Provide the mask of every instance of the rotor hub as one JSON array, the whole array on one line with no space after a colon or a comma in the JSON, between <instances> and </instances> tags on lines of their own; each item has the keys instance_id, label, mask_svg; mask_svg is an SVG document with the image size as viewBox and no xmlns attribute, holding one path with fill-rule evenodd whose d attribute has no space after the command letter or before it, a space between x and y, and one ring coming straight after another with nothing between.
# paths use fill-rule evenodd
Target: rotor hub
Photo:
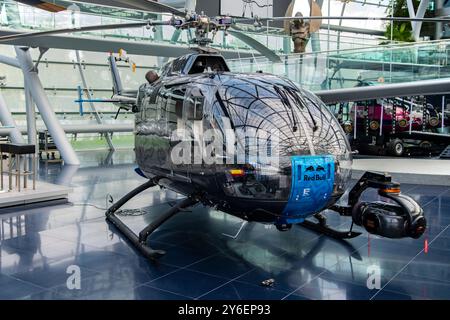
<instances>
[{"instance_id":1,"label":"rotor hub","mask_svg":"<svg viewBox=\"0 0 450 320\"><path fill-rule=\"evenodd\" d=\"M204 47L213 42L213 39L217 31L221 30L225 32L229 28L234 24L233 18L229 17L223 16L212 18L204 14L198 14L194 12L189 12L184 19L176 18L175 16L171 18L170 24L176 28L184 30L193 29L195 30L195 36L190 42ZM210 37L210 33L212 33L213 37Z\"/></svg>"}]
</instances>

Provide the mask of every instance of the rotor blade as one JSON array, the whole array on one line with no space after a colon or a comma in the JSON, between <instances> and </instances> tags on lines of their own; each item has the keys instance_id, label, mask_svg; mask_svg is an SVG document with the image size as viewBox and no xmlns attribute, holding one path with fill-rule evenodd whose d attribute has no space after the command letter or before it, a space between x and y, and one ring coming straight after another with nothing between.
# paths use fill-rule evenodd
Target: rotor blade
<instances>
[{"instance_id":1,"label":"rotor blade","mask_svg":"<svg viewBox=\"0 0 450 320\"><path fill-rule=\"evenodd\" d=\"M117 24L101 25L80 27L78 28L69 28L52 30L39 32L25 33L16 34L4 36L0 36L0 43L6 42L12 40L27 38L31 38L43 36L62 34L69 33L80 32L93 31L114 29L118 29L135 28L147 26L170 25L171 21L148 21L146 22L127 23Z\"/></svg>"},{"instance_id":2,"label":"rotor blade","mask_svg":"<svg viewBox=\"0 0 450 320\"><path fill-rule=\"evenodd\" d=\"M408 22L412 21L431 22L439 22L450 23L450 18L420 18L398 17L354 17L332 16L307 16L303 17L283 17L261 18L234 18L235 22L239 23L242 22L250 22L273 21L298 20L351 20L357 20L380 21L404 21Z\"/></svg>"},{"instance_id":3,"label":"rotor blade","mask_svg":"<svg viewBox=\"0 0 450 320\"><path fill-rule=\"evenodd\" d=\"M271 50L264 45L260 43L260 42L245 34L241 32L232 30L228 30L228 33L237 38L248 45L252 48L259 52L262 55L268 58L270 61L280 63L278 62L282 62L281 58Z\"/></svg>"},{"instance_id":4,"label":"rotor blade","mask_svg":"<svg viewBox=\"0 0 450 320\"><path fill-rule=\"evenodd\" d=\"M115 7L128 8L150 12L159 13L168 13L180 16L184 16L185 12L168 5L160 3L155 1L147 0L109 0L106 5ZM87 0L83 1L79 0L74 1L104 5L106 1L102 0Z\"/></svg>"},{"instance_id":5,"label":"rotor blade","mask_svg":"<svg viewBox=\"0 0 450 320\"><path fill-rule=\"evenodd\" d=\"M359 28L340 26L336 24L322 24L319 28L327 31L328 27L333 31L348 32L352 33L372 35L379 36L383 36L385 32L378 30L374 30ZM247 24L240 24L240 26L234 24L233 29L244 32L261 35L263 34L267 34L268 30L266 26L264 25L256 29L251 25ZM285 35L290 33L282 29L277 29L271 28L273 29L269 29L271 35ZM245 25L245 28L241 27Z\"/></svg>"},{"instance_id":6,"label":"rotor blade","mask_svg":"<svg viewBox=\"0 0 450 320\"><path fill-rule=\"evenodd\" d=\"M260 35L261 34L267 34L268 30L266 26L262 26L257 29L250 25L246 24L241 24L239 25L235 24L231 26L234 30L246 33L256 34ZM271 34L274 35L284 35L284 30L278 30L274 29L276 30L270 30Z\"/></svg>"}]
</instances>

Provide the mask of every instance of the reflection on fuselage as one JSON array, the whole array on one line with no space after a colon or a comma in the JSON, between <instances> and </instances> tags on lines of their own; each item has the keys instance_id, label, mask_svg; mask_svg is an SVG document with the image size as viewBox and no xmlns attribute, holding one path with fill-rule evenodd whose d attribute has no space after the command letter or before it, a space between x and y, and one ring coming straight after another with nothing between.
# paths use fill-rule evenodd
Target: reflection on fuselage
<instances>
[{"instance_id":1,"label":"reflection on fuselage","mask_svg":"<svg viewBox=\"0 0 450 320\"><path fill-rule=\"evenodd\" d=\"M335 160L334 185L332 199L337 200L342 194L350 175L351 157L350 148L344 134L337 121L321 101L310 92L299 89L289 81L275 76L254 74L235 74L224 72L170 77L161 82L143 85L139 92L140 111L136 115L136 134L135 149L138 165L149 178L162 177L167 179L167 187L186 195L201 191L205 192L212 201L221 203L224 211L239 215L249 210L277 214L282 211L291 193L292 175L291 156L332 155ZM209 132L213 132L214 138L209 137ZM231 199L243 199L242 203ZM241 170L239 174L229 173Z\"/></svg>"}]
</instances>

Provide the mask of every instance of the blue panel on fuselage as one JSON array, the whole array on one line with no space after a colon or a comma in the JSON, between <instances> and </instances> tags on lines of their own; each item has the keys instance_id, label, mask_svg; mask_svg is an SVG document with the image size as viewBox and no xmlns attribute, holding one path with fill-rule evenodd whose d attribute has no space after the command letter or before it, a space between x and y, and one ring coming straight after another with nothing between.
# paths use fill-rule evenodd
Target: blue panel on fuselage
<instances>
[{"instance_id":1,"label":"blue panel on fuselage","mask_svg":"<svg viewBox=\"0 0 450 320\"><path fill-rule=\"evenodd\" d=\"M335 161L333 156L294 156L291 158L292 166L292 180L290 197L286 206L283 212L283 217L281 223L298 223L303 222L304 218L310 215L321 211L329 201L332 195L334 183L334 179Z\"/></svg>"}]
</instances>

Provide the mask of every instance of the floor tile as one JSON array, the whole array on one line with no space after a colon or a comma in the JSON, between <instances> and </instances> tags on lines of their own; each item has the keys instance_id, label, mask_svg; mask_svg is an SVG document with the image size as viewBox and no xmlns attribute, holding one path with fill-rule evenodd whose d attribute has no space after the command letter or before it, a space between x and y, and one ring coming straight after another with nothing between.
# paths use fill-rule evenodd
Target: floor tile
<instances>
[{"instance_id":1,"label":"floor tile","mask_svg":"<svg viewBox=\"0 0 450 320\"><path fill-rule=\"evenodd\" d=\"M10 300L23 299L30 295L39 292L43 290L43 288L35 285L31 283L15 278L0 274L0 300Z\"/></svg>"},{"instance_id":2,"label":"floor tile","mask_svg":"<svg viewBox=\"0 0 450 320\"><path fill-rule=\"evenodd\" d=\"M201 297L202 300L278 300L287 294L286 293L272 288L266 288L268 287L250 285L242 282L233 281Z\"/></svg>"},{"instance_id":3,"label":"floor tile","mask_svg":"<svg viewBox=\"0 0 450 320\"><path fill-rule=\"evenodd\" d=\"M198 297L218 287L227 282L227 280L213 276L184 269L185 270L180 270L150 282L146 285L156 288L169 291L173 293L192 298Z\"/></svg>"},{"instance_id":4,"label":"floor tile","mask_svg":"<svg viewBox=\"0 0 450 320\"><path fill-rule=\"evenodd\" d=\"M412 196L422 205L429 227L421 239L384 239L367 233L359 227L354 227L363 235L347 241L336 241L296 225L288 232L280 232L272 226L249 222L235 240L226 235L235 235L242 223L240 219L200 205L181 213L156 230L149 239L149 245L167 252L157 263L147 260L112 226L104 220L105 199L110 193L116 201L127 191L146 181L136 174L133 153L126 151L113 154L113 164L104 163L105 154L101 152L88 152L80 154L82 166L74 169L67 166L41 166L40 179L70 186L75 190L69 197L72 204L18 211L0 217L0 298L41 300L60 299L184 299L201 297L201 299L278 299L297 300L320 299L380 299L393 300L426 299L450 299L450 212L450 188L439 186L421 186L413 184L402 184L403 192ZM120 217L137 233L182 197L161 188L151 188L125 205L123 209L144 208L146 214ZM69 276L67 267L78 265L81 271L81 290L69 290L66 283ZM341 230L349 229L351 221L328 210L326 214L330 225ZM368 290L367 285L368 271L379 267L382 290ZM368 190L362 197L368 201L381 200L376 190ZM261 286L263 280L274 279L273 288ZM425 253L425 239L429 245Z\"/></svg>"}]
</instances>

